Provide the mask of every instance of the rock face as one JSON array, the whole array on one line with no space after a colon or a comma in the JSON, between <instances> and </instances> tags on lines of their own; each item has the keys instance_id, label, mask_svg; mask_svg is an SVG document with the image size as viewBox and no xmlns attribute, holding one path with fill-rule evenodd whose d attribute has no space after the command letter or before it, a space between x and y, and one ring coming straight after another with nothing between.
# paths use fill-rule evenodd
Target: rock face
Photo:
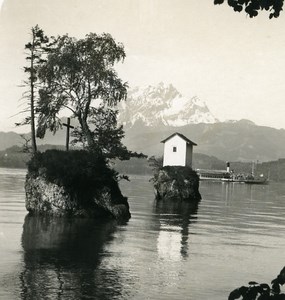
<instances>
[{"instance_id":1,"label":"rock face","mask_svg":"<svg viewBox=\"0 0 285 300\"><path fill-rule=\"evenodd\" d=\"M199 178L196 172L188 167L172 166L169 166L162 168L156 172L153 179L156 199L161 200L169 200L167 199L178 200L191 201L193 202L201 200L201 196L199 190Z\"/></svg>"},{"instance_id":2,"label":"rock face","mask_svg":"<svg viewBox=\"0 0 285 300\"><path fill-rule=\"evenodd\" d=\"M95 219L112 217L116 219L127 220L130 218L129 206L126 197L123 196L119 188L117 174L115 170L109 167L107 163L100 153L82 150L67 151L53 150L48 150L44 152L36 152L28 163L28 173L26 177L25 189L26 193L26 208L32 214L56 216L70 216L91 217Z\"/></svg>"},{"instance_id":3,"label":"rock face","mask_svg":"<svg viewBox=\"0 0 285 300\"><path fill-rule=\"evenodd\" d=\"M89 201L87 205L84 205L84 201L79 200L81 196L77 192L70 193L64 187L48 181L44 176L33 177L28 174L26 178L25 186L26 196L26 208L30 213L43 215L64 216L73 216L102 218L112 217L121 220L128 220L131 216L129 210L129 206L126 198L119 193L113 193L110 187L106 186L100 189L94 189L94 193L91 192L92 198L92 202Z\"/></svg>"}]
</instances>

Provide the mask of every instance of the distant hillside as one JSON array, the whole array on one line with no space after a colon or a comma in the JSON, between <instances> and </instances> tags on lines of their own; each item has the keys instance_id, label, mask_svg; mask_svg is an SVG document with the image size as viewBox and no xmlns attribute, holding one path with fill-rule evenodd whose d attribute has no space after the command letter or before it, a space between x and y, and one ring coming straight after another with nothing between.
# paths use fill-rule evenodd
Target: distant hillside
<instances>
[{"instance_id":1,"label":"distant hillside","mask_svg":"<svg viewBox=\"0 0 285 300\"><path fill-rule=\"evenodd\" d=\"M23 141L23 140L20 136L20 135L14 132L0 132L0 151L12 146L16 145L20 146Z\"/></svg>"},{"instance_id":2,"label":"distant hillside","mask_svg":"<svg viewBox=\"0 0 285 300\"><path fill-rule=\"evenodd\" d=\"M280 130L263 126L258 126L251 122L246 120L209 124L202 123L198 124L191 124L181 127L160 126L154 127L146 126L140 119L131 128L126 129L125 136L123 141L130 150L142 152L150 156L154 155L158 156L162 156L163 152L163 147L162 140L175 132L180 132L199 145L194 148L194 152L216 157L224 161L273 161L281 158L285 158L285 129ZM3 138L0 142L0 151L12 146L23 144L23 139L17 134L12 132L4 133L0 133ZM63 128L54 136L50 133L47 134L44 140L39 140L39 144L64 145L66 132Z\"/></svg>"},{"instance_id":3,"label":"distant hillside","mask_svg":"<svg viewBox=\"0 0 285 300\"><path fill-rule=\"evenodd\" d=\"M152 167L149 164L148 159L143 159L133 158L128 161L116 161L115 164L115 169L119 171L120 173L131 174L152 175L153 173ZM197 153L194 154L193 163L193 168L196 169L198 168L203 169L225 169L226 167L226 162L218 159L215 157L211 156L211 157L203 154Z\"/></svg>"},{"instance_id":4,"label":"distant hillside","mask_svg":"<svg viewBox=\"0 0 285 300\"><path fill-rule=\"evenodd\" d=\"M263 163L259 165L258 164L258 169L259 173L263 173L264 175L269 177L270 180L281 182L285 182L285 159L278 159L280 160L269 162Z\"/></svg>"},{"instance_id":5,"label":"distant hillside","mask_svg":"<svg viewBox=\"0 0 285 300\"><path fill-rule=\"evenodd\" d=\"M254 164L254 172L257 177L262 174L266 177L271 181L281 182L285 182L285 159L278 159L280 160ZM114 166L116 170L123 174L131 174L146 175L153 176L153 171L146 159L132 159L129 161L120 161L116 162ZM212 156L212 157L202 154L196 153L193 160L194 164L193 169L209 169L226 170L226 162L218 159ZM247 174L251 174L253 165L252 162L231 162L230 166L230 170L234 171L235 174L242 173Z\"/></svg>"},{"instance_id":6,"label":"distant hillside","mask_svg":"<svg viewBox=\"0 0 285 300\"><path fill-rule=\"evenodd\" d=\"M14 132L0 132L0 151L2 151L8 148L13 146L17 146L22 147L20 146L24 145L25 141L21 136L22 135ZM58 131L55 136L50 132L48 130L44 139L37 139L37 144L40 145L65 145L66 137L66 129L65 128L58 130ZM25 133L27 134L22 134L23 136L28 137L30 133ZM64 123L66 118L64 118L63 121Z\"/></svg>"},{"instance_id":7,"label":"distant hillside","mask_svg":"<svg viewBox=\"0 0 285 300\"><path fill-rule=\"evenodd\" d=\"M25 153L23 153L21 147L17 146L13 146L13 147L8 148L3 151L0 151L0 167L11 168L26 168L26 164L29 159L29 155Z\"/></svg>"},{"instance_id":8,"label":"distant hillside","mask_svg":"<svg viewBox=\"0 0 285 300\"><path fill-rule=\"evenodd\" d=\"M1 151L0 152L0 167L13 168L25 168L27 167L27 163L30 158L30 154L22 152L22 147L18 146L13 146ZM38 147L39 152L40 151L45 151L48 149L57 149L64 150L64 146L46 145L42 145Z\"/></svg>"},{"instance_id":9,"label":"distant hillside","mask_svg":"<svg viewBox=\"0 0 285 300\"><path fill-rule=\"evenodd\" d=\"M27 168L26 164L30 157L29 154L23 153L21 147L17 146L13 146L0 152L0 167L13 168ZM119 173L128 175L129 174L147 175L151 176L153 175L153 171L147 159L140 159L134 158L128 161L115 161L114 167ZM270 180L274 181L285 182L285 159L278 159L280 160L260 163L255 166L255 174L264 174L265 177L269 176ZM213 156L208 156L204 154L194 153L193 162L193 169L217 169L224 170L226 167L226 161L220 160ZM231 162L231 169L236 173L250 173L252 169L252 162ZM64 149L64 146L44 145L39 147L40 152L49 149Z\"/></svg>"},{"instance_id":10,"label":"distant hillside","mask_svg":"<svg viewBox=\"0 0 285 300\"><path fill-rule=\"evenodd\" d=\"M179 128L175 127L160 126L155 128L146 126L140 121L134 124L135 125L126 132L125 144L132 150L145 152L148 155L162 155L163 151L163 145L159 142L173 133L178 131L199 145L194 148L194 152L205 154L209 156L213 156L226 161L270 161L285 157L285 131L263 126L258 126L251 122L246 120L242 120L237 122L223 122L211 124L190 124Z\"/></svg>"}]
</instances>

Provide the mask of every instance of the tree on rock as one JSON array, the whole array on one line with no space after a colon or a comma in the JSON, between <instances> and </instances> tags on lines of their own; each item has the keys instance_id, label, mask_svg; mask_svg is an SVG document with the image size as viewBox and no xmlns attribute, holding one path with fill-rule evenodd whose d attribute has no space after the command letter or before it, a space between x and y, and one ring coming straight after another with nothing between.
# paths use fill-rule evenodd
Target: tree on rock
<instances>
[{"instance_id":1,"label":"tree on rock","mask_svg":"<svg viewBox=\"0 0 285 300\"><path fill-rule=\"evenodd\" d=\"M235 11L240 12L244 10L251 18L257 16L259 11L263 10L270 11L269 17L270 19L274 17L275 18L279 17L280 13L283 9L283 6L284 0L228 0L228 5L232 7ZM214 4L223 4L225 0L214 0Z\"/></svg>"},{"instance_id":2,"label":"tree on rock","mask_svg":"<svg viewBox=\"0 0 285 300\"><path fill-rule=\"evenodd\" d=\"M45 62L44 57L51 49L52 43L49 42L49 38L45 35L42 29L41 30L37 24L36 26L31 29L31 38L30 42L25 45L25 49L27 54L26 59L28 61L28 65L24 68L24 72L28 74L28 79L23 83L28 87L28 91L24 94L24 98L28 100L28 107L23 112L29 112L29 116L25 118L22 122L15 124L18 126L30 124L31 128L31 141L32 151L33 155L37 150L36 139L36 112L37 108L39 83L38 72L40 67L43 62Z\"/></svg>"},{"instance_id":3,"label":"tree on rock","mask_svg":"<svg viewBox=\"0 0 285 300\"><path fill-rule=\"evenodd\" d=\"M44 87L40 91L39 114L39 125L37 133L39 137L43 137L48 128L55 133L60 122L58 115L61 110L68 109L78 121L80 126L77 132L78 141L84 141L89 149L99 151L100 146L96 141L94 130L94 124L98 123L98 119L111 115L111 110L117 103L126 98L127 92L127 84L120 79L114 69L114 64L124 60L125 56L124 48L122 44L116 43L110 34L105 34L99 35L91 33L82 39L73 38L66 35L58 38L57 45L48 56L47 60L41 67L39 74L40 78L44 83ZM108 124L104 127L108 128Z\"/></svg>"},{"instance_id":4,"label":"tree on rock","mask_svg":"<svg viewBox=\"0 0 285 300\"><path fill-rule=\"evenodd\" d=\"M122 140L124 137L124 131L122 125L118 126L117 120L118 110L106 107L106 106L101 105L96 108L92 107L90 111L89 120L90 127L93 127L91 132L93 140L101 154L108 160L118 158L121 160L127 160L131 157L142 157L143 155L131 152L122 144ZM74 138L72 142L74 145L78 143L85 145L88 143L86 137L83 132L81 126L75 128L72 135Z\"/></svg>"}]
</instances>

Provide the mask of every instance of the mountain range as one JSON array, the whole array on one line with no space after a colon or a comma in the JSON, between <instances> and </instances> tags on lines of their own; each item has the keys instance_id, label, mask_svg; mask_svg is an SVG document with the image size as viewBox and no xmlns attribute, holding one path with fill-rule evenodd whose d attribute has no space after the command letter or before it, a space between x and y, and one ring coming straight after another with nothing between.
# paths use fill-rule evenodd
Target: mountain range
<instances>
[{"instance_id":1,"label":"mountain range","mask_svg":"<svg viewBox=\"0 0 285 300\"><path fill-rule=\"evenodd\" d=\"M130 150L142 152L148 155L162 156L163 150L163 145L159 142L175 132L179 132L183 134L191 140L198 144L194 149L194 153L200 153L210 156L214 156L224 161L266 161L277 160L285 157L285 130L263 126L259 126L248 120L221 122L210 112L205 102L196 97L188 97L184 96L172 85L165 85L161 83L156 86L148 86L144 88L135 88L129 91L127 101L120 103L118 107L119 111L118 122L124 125L125 131L124 143ZM5 133L1 132L0 135L1 140L0 145L0 151L8 147L21 144L21 139L19 135L13 132ZM48 133L43 141L39 141L39 144L56 144L63 145L65 142L65 130L63 129L54 136Z\"/></svg>"},{"instance_id":2,"label":"mountain range","mask_svg":"<svg viewBox=\"0 0 285 300\"><path fill-rule=\"evenodd\" d=\"M136 122L140 122L147 126L155 128L161 126L169 126L178 127L190 124L205 123L216 123L218 121L209 110L205 102L201 101L198 97L191 97L191 98L183 96L172 84L166 85L164 83L160 83L156 86L148 86L143 88L135 87L128 92L128 98L126 102L121 102L118 107L120 112L118 118L119 122L123 124L126 129L131 128Z\"/></svg>"},{"instance_id":3,"label":"mountain range","mask_svg":"<svg viewBox=\"0 0 285 300\"><path fill-rule=\"evenodd\" d=\"M165 85L161 83L156 86L148 86L144 88L136 88L130 91L128 99L119 106L119 121L125 126L126 132L126 136L124 142L129 148L135 151L141 151L149 155L162 155L163 149L163 145L159 142L175 132L179 132L183 134L191 140L198 144L193 151L226 160L233 161L246 161L255 160L264 161L275 160L285 156L285 131L263 126L258 126L249 120L245 120L221 122L210 112L205 102L196 97L185 97L172 85Z\"/></svg>"}]
</instances>

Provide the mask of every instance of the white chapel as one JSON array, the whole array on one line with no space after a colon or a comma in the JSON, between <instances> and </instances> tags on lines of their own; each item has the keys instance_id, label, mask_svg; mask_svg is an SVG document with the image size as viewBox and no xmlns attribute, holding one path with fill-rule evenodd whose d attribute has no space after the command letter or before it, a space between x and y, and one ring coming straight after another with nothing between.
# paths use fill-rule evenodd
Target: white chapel
<instances>
[{"instance_id":1,"label":"white chapel","mask_svg":"<svg viewBox=\"0 0 285 300\"><path fill-rule=\"evenodd\" d=\"M192 167L193 146L197 146L197 144L193 142L183 135L179 133L175 133L160 142L164 143L164 147L163 166L187 166Z\"/></svg>"}]
</instances>

